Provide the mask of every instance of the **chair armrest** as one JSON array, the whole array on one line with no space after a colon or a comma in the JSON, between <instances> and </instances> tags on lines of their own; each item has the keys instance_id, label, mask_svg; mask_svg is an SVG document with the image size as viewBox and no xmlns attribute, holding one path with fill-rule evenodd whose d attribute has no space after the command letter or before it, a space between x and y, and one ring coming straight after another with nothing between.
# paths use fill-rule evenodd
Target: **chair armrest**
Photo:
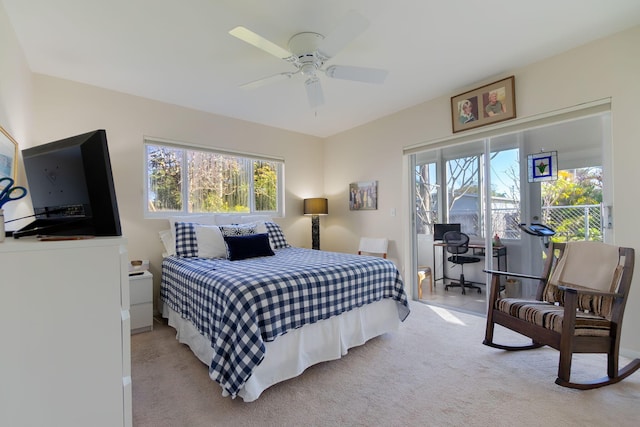
<instances>
[{"instance_id":1,"label":"chair armrest","mask_svg":"<svg viewBox=\"0 0 640 427\"><path fill-rule=\"evenodd\" d=\"M623 295L619 293L615 293L595 290L586 288L576 288L565 285L559 285L557 288L565 292L575 294L579 294L597 296L608 296L616 298L623 297Z\"/></svg>"},{"instance_id":2,"label":"chair armrest","mask_svg":"<svg viewBox=\"0 0 640 427\"><path fill-rule=\"evenodd\" d=\"M529 279L543 280L547 280L545 278L537 276L530 275L519 273L514 273L505 271L495 270L483 270L484 272L495 275L509 276L514 277Z\"/></svg>"},{"instance_id":3,"label":"chair armrest","mask_svg":"<svg viewBox=\"0 0 640 427\"><path fill-rule=\"evenodd\" d=\"M558 285L558 289L564 292L564 307L563 334L566 333L573 334L574 331L577 313L577 308L579 307L578 300L581 295L602 296L610 296L616 298L625 297L621 294L617 293L606 292L585 288L576 288L563 285ZM594 314L604 317L600 312L594 312Z\"/></svg>"}]
</instances>

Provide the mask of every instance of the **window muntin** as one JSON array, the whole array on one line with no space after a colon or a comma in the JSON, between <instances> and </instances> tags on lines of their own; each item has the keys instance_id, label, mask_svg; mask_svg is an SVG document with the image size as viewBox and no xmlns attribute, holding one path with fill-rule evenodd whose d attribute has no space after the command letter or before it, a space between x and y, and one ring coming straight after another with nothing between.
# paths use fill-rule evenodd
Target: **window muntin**
<instances>
[{"instance_id":1,"label":"window muntin","mask_svg":"<svg viewBox=\"0 0 640 427\"><path fill-rule=\"evenodd\" d=\"M158 141L146 140L145 145L146 197L145 216L160 217L177 214L206 213L257 213L283 216L282 206L284 162L280 160L259 158L241 154L166 144Z\"/></svg>"}]
</instances>

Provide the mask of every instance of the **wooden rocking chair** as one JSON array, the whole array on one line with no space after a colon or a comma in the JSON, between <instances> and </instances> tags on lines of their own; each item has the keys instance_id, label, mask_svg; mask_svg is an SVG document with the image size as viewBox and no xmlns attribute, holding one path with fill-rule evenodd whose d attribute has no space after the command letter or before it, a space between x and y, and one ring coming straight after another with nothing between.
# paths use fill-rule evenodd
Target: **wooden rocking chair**
<instances>
[{"instance_id":1,"label":"wooden rocking chair","mask_svg":"<svg viewBox=\"0 0 640 427\"><path fill-rule=\"evenodd\" d=\"M622 369L618 368L621 327L634 269L634 249L614 246L597 242L550 243L542 277L538 277L490 270L492 277L484 345L506 350L524 350L538 348L546 345L560 351L556 384L577 389L591 389L619 382L640 368L640 359L634 359ZM570 381L572 357L574 353L607 353L607 376L590 382L578 383ZM500 297L499 287L502 274L517 278L540 279L535 301ZM503 345L492 342L496 323L532 339L532 344L520 346Z\"/></svg>"}]
</instances>

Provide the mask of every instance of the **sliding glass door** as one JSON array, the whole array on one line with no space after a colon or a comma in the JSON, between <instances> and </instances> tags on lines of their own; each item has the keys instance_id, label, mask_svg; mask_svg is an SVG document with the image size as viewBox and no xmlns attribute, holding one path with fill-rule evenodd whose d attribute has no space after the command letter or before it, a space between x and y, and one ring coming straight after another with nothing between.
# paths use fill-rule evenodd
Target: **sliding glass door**
<instances>
[{"instance_id":1,"label":"sliding glass door","mask_svg":"<svg viewBox=\"0 0 640 427\"><path fill-rule=\"evenodd\" d=\"M558 230L557 240L603 239L607 229L602 224L602 203L605 199L607 170L603 157L609 146L608 126L609 112L573 120L449 145L441 143L439 148L429 149L412 154L411 161L414 176L412 192L415 200L414 234L415 262L417 269L431 271L434 285L429 289L428 280L423 283L422 301L483 314L486 310L486 275L482 270L495 268L524 273L540 273L545 242L540 238L523 233L520 224L545 223ZM445 284L457 281L461 267L450 263L445 249L433 237L434 224L458 224L461 231L469 236L472 247L468 254L481 258L481 262L464 266L465 280L481 284L482 293L470 292L463 296L459 288L445 289ZM561 171L557 181L529 182L527 161L529 154L556 150ZM534 296L536 283L517 283L506 290L520 296Z\"/></svg>"}]
</instances>

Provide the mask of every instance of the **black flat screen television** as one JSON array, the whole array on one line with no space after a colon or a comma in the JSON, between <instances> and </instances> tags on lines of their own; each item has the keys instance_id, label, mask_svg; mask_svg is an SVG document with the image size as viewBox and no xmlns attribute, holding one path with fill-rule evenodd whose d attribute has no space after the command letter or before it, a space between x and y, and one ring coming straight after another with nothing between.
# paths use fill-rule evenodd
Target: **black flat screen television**
<instances>
[{"instance_id":1,"label":"black flat screen television","mask_svg":"<svg viewBox=\"0 0 640 427\"><path fill-rule=\"evenodd\" d=\"M446 224L434 224L433 229L434 241L439 241L443 240L444 234L449 231L454 231L461 232L461 223L448 223Z\"/></svg>"},{"instance_id":2,"label":"black flat screen television","mask_svg":"<svg viewBox=\"0 0 640 427\"><path fill-rule=\"evenodd\" d=\"M121 227L105 130L94 131L22 150L25 171L36 220L22 229L12 232L15 238L31 235L74 236L84 235L97 236L122 236Z\"/></svg>"}]
</instances>

